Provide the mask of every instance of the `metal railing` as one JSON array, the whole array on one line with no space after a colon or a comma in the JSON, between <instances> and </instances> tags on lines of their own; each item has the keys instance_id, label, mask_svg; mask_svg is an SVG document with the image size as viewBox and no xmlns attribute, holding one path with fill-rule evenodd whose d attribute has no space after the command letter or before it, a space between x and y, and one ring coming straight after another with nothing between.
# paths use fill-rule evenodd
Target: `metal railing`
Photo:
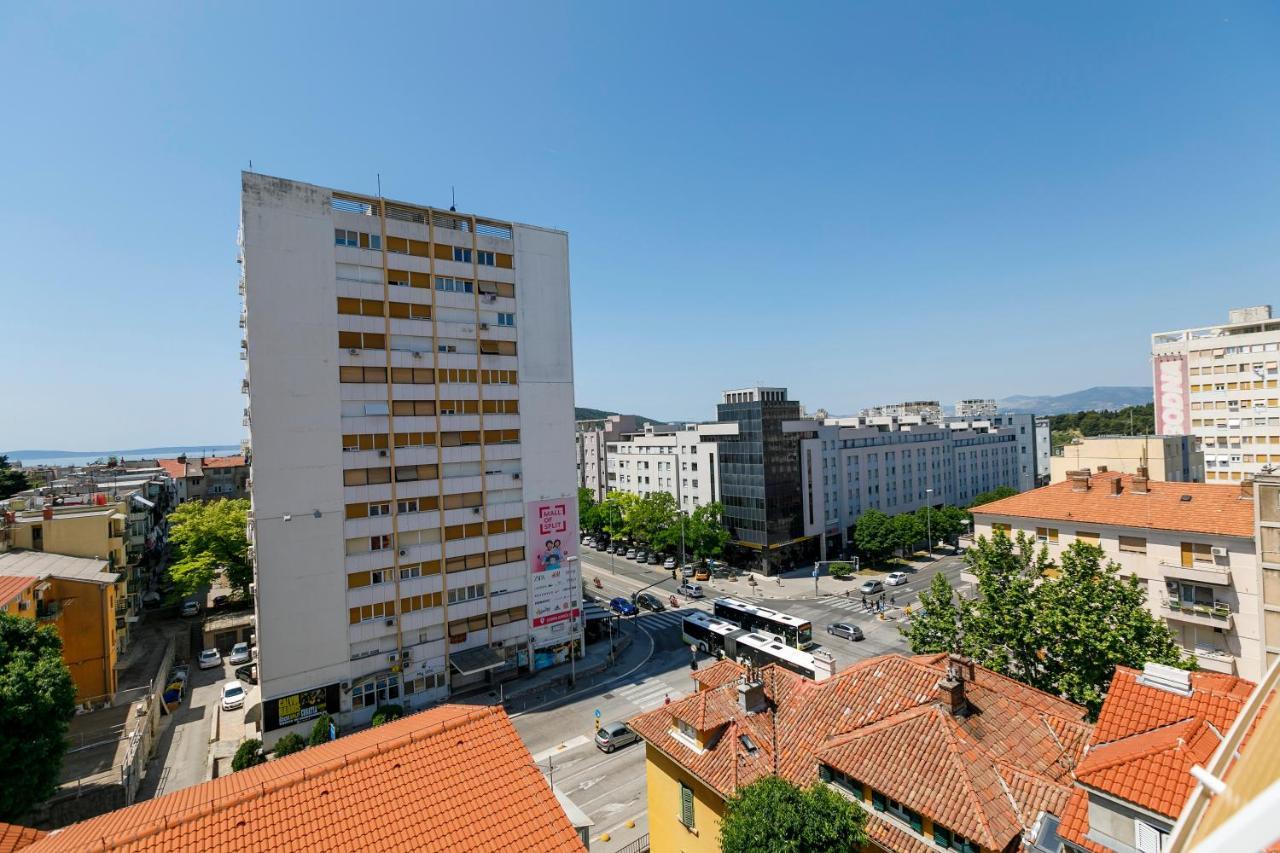
<instances>
[{"instance_id":1,"label":"metal railing","mask_svg":"<svg viewBox=\"0 0 1280 853\"><path fill-rule=\"evenodd\" d=\"M650 849L649 834L647 833L624 847L619 849L616 853L647 853Z\"/></svg>"}]
</instances>

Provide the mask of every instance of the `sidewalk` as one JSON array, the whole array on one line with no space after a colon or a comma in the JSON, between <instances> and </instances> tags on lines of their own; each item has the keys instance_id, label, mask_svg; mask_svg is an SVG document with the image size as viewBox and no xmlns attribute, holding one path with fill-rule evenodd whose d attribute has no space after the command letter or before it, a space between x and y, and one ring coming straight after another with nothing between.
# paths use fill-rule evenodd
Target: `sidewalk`
<instances>
[{"instance_id":1,"label":"sidewalk","mask_svg":"<svg viewBox=\"0 0 1280 853\"><path fill-rule=\"evenodd\" d=\"M942 559L953 557L955 553L936 553L932 558L919 556L909 560L904 567L880 569L862 569L844 580L834 579L824 572L815 580L812 576L812 564L770 577L754 575L757 584L753 585L747 580L751 573L743 573L737 580L715 579L701 584L721 594L740 596L763 600L812 600L835 596L843 597L847 591L856 599L858 586L866 579L882 579L891 571L902 570L915 573L928 568Z\"/></svg>"}]
</instances>

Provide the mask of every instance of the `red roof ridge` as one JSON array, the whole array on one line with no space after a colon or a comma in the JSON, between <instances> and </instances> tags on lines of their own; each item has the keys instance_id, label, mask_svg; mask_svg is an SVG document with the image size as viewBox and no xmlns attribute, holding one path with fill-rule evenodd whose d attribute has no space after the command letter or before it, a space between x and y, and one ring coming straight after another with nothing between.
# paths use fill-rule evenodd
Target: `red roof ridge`
<instances>
[{"instance_id":1,"label":"red roof ridge","mask_svg":"<svg viewBox=\"0 0 1280 853\"><path fill-rule=\"evenodd\" d=\"M1152 755L1185 749L1207 726L1220 741L1222 736L1204 718L1192 717L1104 743L1093 745L1077 769L1077 778L1081 780L1096 773Z\"/></svg>"}]
</instances>

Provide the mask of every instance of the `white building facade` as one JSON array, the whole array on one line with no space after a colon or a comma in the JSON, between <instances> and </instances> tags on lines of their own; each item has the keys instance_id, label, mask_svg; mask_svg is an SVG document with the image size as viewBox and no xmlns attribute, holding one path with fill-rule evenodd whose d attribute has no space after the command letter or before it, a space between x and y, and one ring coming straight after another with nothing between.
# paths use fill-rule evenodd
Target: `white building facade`
<instances>
[{"instance_id":1,"label":"white building facade","mask_svg":"<svg viewBox=\"0 0 1280 853\"><path fill-rule=\"evenodd\" d=\"M1204 455L1206 482L1237 481L1280 464L1280 322L1272 318L1271 305L1231 310L1226 324L1153 334L1151 339L1157 435L1196 435Z\"/></svg>"},{"instance_id":2,"label":"white building facade","mask_svg":"<svg viewBox=\"0 0 1280 853\"><path fill-rule=\"evenodd\" d=\"M245 172L240 235L250 437L253 445L250 529L255 570L256 632L266 741L327 711L345 725L366 723L379 703L419 708L479 682L564 658L571 637L580 634L580 590L570 556L577 545L573 434L573 385L566 233L353 194Z\"/></svg>"},{"instance_id":3,"label":"white building facade","mask_svg":"<svg viewBox=\"0 0 1280 853\"><path fill-rule=\"evenodd\" d=\"M690 425L680 429L648 425L641 432L630 434L608 445L607 491L619 491L643 496L656 492L666 492L674 497L679 509L690 514L699 507L719 500L719 448L715 438L724 432L722 425Z\"/></svg>"},{"instance_id":4,"label":"white building facade","mask_svg":"<svg viewBox=\"0 0 1280 853\"><path fill-rule=\"evenodd\" d=\"M991 418L997 415L998 409L996 400L987 398L988 399L970 399L958 401L955 406L955 417L959 419L966 419L979 420Z\"/></svg>"},{"instance_id":5,"label":"white building facade","mask_svg":"<svg viewBox=\"0 0 1280 853\"><path fill-rule=\"evenodd\" d=\"M1018 479L1014 486L1022 492L1049 483L1051 471L1051 438L1049 418L1030 414L1012 413L1008 414L997 414L983 418L947 418L946 423L954 428L986 430L995 429L1011 429L1018 443Z\"/></svg>"},{"instance_id":6,"label":"white building facade","mask_svg":"<svg viewBox=\"0 0 1280 853\"><path fill-rule=\"evenodd\" d=\"M589 488L597 502L602 501L608 490L608 445L619 440L625 435L639 431L640 427L635 415L613 415L602 419L576 421L575 427L575 457L579 488Z\"/></svg>"}]
</instances>

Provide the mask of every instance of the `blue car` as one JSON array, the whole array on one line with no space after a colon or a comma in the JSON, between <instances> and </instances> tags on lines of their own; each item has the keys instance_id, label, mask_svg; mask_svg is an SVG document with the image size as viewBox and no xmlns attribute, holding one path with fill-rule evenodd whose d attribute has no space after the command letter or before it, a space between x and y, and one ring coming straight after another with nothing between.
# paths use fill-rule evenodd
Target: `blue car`
<instances>
[{"instance_id":1,"label":"blue car","mask_svg":"<svg viewBox=\"0 0 1280 853\"><path fill-rule=\"evenodd\" d=\"M609 602L610 609L619 614L625 616L634 616L638 614L638 608L625 597L615 597Z\"/></svg>"}]
</instances>

